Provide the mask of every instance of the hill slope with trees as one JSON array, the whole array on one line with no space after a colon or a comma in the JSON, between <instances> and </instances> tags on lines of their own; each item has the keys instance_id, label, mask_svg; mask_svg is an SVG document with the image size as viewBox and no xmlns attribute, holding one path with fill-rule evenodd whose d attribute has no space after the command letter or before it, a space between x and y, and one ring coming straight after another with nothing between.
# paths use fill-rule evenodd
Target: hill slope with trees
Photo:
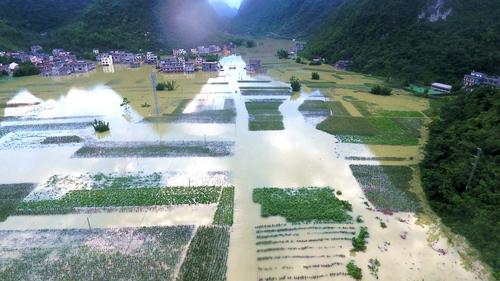
<instances>
[{"instance_id":1,"label":"hill slope with trees","mask_svg":"<svg viewBox=\"0 0 500 281\"><path fill-rule=\"evenodd\" d=\"M231 24L232 30L237 33L256 35L272 35L276 36L305 38L309 37L320 29L321 25L331 14L334 9L345 0L244 0L242 3L237 15Z\"/></svg>"},{"instance_id":2,"label":"hill slope with trees","mask_svg":"<svg viewBox=\"0 0 500 281\"><path fill-rule=\"evenodd\" d=\"M437 80L453 83L458 83L465 73L475 70L496 73L500 73L500 20L498 11L500 11L500 0L430 0L426 1L414 0L403 1L389 0L349 0L334 11L331 17L322 27L306 47L305 54L310 57L319 56L326 58L331 63L341 59L353 59L353 70L428 83Z\"/></svg>"},{"instance_id":3,"label":"hill slope with trees","mask_svg":"<svg viewBox=\"0 0 500 281\"><path fill-rule=\"evenodd\" d=\"M430 126L430 138L425 148L425 158L422 164L422 184L430 204L446 225L450 226L452 230L466 237L473 246L478 249L483 260L492 266L497 278L500 278L500 219L500 139L500 90L485 88L480 88L471 93L461 92L458 96L441 108L440 118L432 122ZM482 150L477 167L469 186L467 187L477 153L477 147Z\"/></svg>"},{"instance_id":4,"label":"hill slope with trees","mask_svg":"<svg viewBox=\"0 0 500 281\"><path fill-rule=\"evenodd\" d=\"M0 38L0 48L11 49L22 47L27 48L31 44L40 44L46 47L60 47L82 52L91 50L95 48L108 49L124 49L131 50L148 49L153 50L178 46L187 47L219 36L223 27L221 19L207 0L146 0L142 1L130 0L77 0L73 1L53 0L0 0L0 34L6 34Z\"/></svg>"}]
</instances>

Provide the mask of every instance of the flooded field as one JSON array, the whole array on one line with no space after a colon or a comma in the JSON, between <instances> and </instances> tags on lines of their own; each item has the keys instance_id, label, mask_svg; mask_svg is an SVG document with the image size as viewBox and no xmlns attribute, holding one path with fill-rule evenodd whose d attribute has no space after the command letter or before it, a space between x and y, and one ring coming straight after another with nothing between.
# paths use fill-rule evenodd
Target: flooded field
<instances>
[{"instance_id":1,"label":"flooded field","mask_svg":"<svg viewBox=\"0 0 500 281\"><path fill-rule=\"evenodd\" d=\"M0 101L4 106L0 123L0 158L7 164L0 171L0 200L10 200L11 206L0 225L0 277L9 280L60 280L66 278L88 278L89 274L112 280L225 280L235 281L310 280L352 280L346 267L351 261L362 269L364 280L468 280L485 279L480 272L464 268L459 251L444 238L428 241L429 232L434 226L417 224L416 206L407 204L416 198L407 196L413 182L411 168L405 179L396 177L387 169L362 169L367 165L414 165L420 157L418 147L425 135L418 130L426 117L418 113L428 108L427 102L398 92L394 97L373 97L362 91L377 79L350 73L337 73L321 65L322 74L332 76L321 84L308 83L305 91L292 95L285 83L292 72L305 77L311 71L290 62L283 65L263 55L263 62L269 69L266 75L247 76L243 57L233 56L222 59L223 70L217 74L178 74L159 79L177 79L180 88L173 92L159 92L160 115L156 115L149 78L152 68L116 69L114 73L105 73L100 69L86 77L63 78L58 81L37 77L0 82ZM263 202L254 202L254 190L270 187L292 190L303 187L316 187L331 193L335 202L345 201L345 215L338 220L313 220L315 216L296 221L281 213L263 212ZM337 122L353 122L357 116L376 120L364 126L370 141L351 141ZM90 123L96 119L109 122L110 132L96 134ZM25 183L15 197L4 187ZM399 134L405 143L387 142L390 133ZM310 197L298 202L308 210L315 209ZM114 271L105 273L100 270L102 263L114 265ZM266 54L267 50L256 50L255 54L244 54L244 58ZM315 127L327 121L332 123L326 131ZM386 193L393 196L392 200L378 202ZM29 272L22 272L28 262L35 265ZM378 181L366 180L375 173ZM131 103L122 105L125 97ZM56 275L61 269L66 275Z\"/></svg>"}]
</instances>

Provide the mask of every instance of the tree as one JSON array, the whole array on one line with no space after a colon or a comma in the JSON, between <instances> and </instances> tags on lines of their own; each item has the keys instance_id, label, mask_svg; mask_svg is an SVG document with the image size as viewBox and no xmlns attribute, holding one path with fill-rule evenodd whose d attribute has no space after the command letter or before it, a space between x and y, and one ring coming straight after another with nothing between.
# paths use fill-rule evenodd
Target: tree
<instances>
[{"instance_id":1,"label":"tree","mask_svg":"<svg viewBox=\"0 0 500 281\"><path fill-rule=\"evenodd\" d=\"M500 90L492 88L477 88L471 92L459 91L455 98L444 104L439 112L439 116L429 126L429 140L425 148L425 157L421 165L423 189L434 211L441 217L442 221L454 231L464 236L476 249L480 250L480 257L493 268L494 274L500 277L500 235L500 224L497 223L500 216L499 200L500 150L500 126L498 126L500 118ZM466 188L469 180L478 148L483 150L469 188Z\"/></svg>"},{"instance_id":2,"label":"tree","mask_svg":"<svg viewBox=\"0 0 500 281\"><path fill-rule=\"evenodd\" d=\"M320 76L318 72L312 72L311 79L314 80L320 80Z\"/></svg>"},{"instance_id":3,"label":"tree","mask_svg":"<svg viewBox=\"0 0 500 281\"><path fill-rule=\"evenodd\" d=\"M301 57L297 57L295 61L297 62L295 63L300 63L298 64L302 63L302 61Z\"/></svg>"},{"instance_id":4,"label":"tree","mask_svg":"<svg viewBox=\"0 0 500 281\"><path fill-rule=\"evenodd\" d=\"M373 95L390 96L392 92L392 89L388 87L377 85L371 88L370 93L375 94Z\"/></svg>"},{"instance_id":5,"label":"tree","mask_svg":"<svg viewBox=\"0 0 500 281\"><path fill-rule=\"evenodd\" d=\"M256 42L253 40L247 40L246 43L246 47L249 48L254 48L256 46Z\"/></svg>"},{"instance_id":6,"label":"tree","mask_svg":"<svg viewBox=\"0 0 500 281\"><path fill-rule=\"evenodd\" d=\"M350 261L346 266L348 275L352 277L357 280L361 280L362 278L362 270L356 265L355 265L354 261Z\"/></svg>"},{"instance_id":7,"label":"tree","mask_svg":"<svg viewBox=\"0 0 500 281\"><path fill-rule=\"evenodd\" d=\"M15 77L29 76L36 75L40 74L40 70L33 64L30 62L25 62L27 63L22 63L18 68L14 70L13 75Z\"/></svg>"},{"instance_id":8,"label":"tree","mask_svg":"<svg viewBox=\"0 0 500 281\"><path fill-rule=\"evenodd\" d=\"M287 50L283 49L279 49L277 52L277 55L279 59L287 59L289 58L289 54Z\"/></svg>"},{"instance_id":9,"label":"tree","mask_svg":"<svg viewBox=\"0 0 500 281\"><path fill-rule=\"evenodd\" d=\"M206 55L204 58L206 62L215 62L219 61L219 55L217 54L208 54L210 55Z\"/></svg>"},{"instance_id":10,"label":"tree","mask_svg":"<svg viewBox=\"0 0 500 281\"><path fill-rule=\"evenodd\" d=\"M293 91L296 92L300 91L301 89L301 83L299 79L297 77L293 76L290 79L291 86Z\"/></svg>"}]
</instances>

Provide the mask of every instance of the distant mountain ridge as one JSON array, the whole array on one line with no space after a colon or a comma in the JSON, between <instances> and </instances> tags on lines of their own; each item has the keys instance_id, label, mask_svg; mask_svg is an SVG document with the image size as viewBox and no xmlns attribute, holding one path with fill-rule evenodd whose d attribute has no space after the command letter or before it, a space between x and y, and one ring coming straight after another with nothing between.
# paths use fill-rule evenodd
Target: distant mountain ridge
<instances>
[{"instance_id":1,"label":"distant mountain ridge","mask_svg":"<svg viewBox=\"0 0 500 281\"><path fill-rule=\"evenodd\" d=\"M254 35L260 35L273 34L277 36L292 38L306 38L311 36L316 32L320 30L322 24L331 14L344 0L243 0L237 15L231 23L231 30L238 33Z\"/></svg>"}]
</instances>

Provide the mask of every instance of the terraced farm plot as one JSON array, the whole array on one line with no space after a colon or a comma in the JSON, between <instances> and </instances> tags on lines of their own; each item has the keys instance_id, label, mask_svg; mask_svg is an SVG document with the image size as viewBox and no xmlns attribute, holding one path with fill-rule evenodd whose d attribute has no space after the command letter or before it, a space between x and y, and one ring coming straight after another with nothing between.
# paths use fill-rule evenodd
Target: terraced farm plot
<instances>
[{"instance_id":1,"label":"terraced farm plot","mask_svg":"<svg viewBox=\"0 0 500 281\"><path fill-rule=\"evenodd\" d=\"M171 187L167 188L143 188L121 189L107 189L77 190L68 192L61 199L51 200L25 201L19 204L16 213L26 215L49 214L61 214L74 212L79 208L127 207L136 206L156 206L188 204L214 204L218 202L222 188L218 187Z\"/></svg>"},{"instance_id":2,"label":"terraced farm plot","mask_svg":"<svg viewBox=\"0 0 500 281\"><path fill-rule=\"evenodd\" d=\"M73 157L78 158L118 158L133 157L137 158L160 157L223 157L232 155L234 143L227 141L209 141L205 142L201 141L173 141L171 142L97 142L87 144L74 153Z\"/></svg>"},{"instance_id":3,"label":"terraced farm plot","mask_svg":"<svg viewBox=\"0 0 500 281\"><path fill-rule=\"evenodd\" d=\"M214 216L214 220L213 225L227 225L229 226L233 225L234 200L234 187L227 187L222 190L221 198L220 196L218 207Z\"/></svg>"},{"instance_id":4,"label":"terraced farm plot","mask_svg":"<svg viewBox=\"0 0 500 281\"><path fill-rule=\"evenodd\" d=\"M35 184L27 183L22 184L4 184L0 185L0 222L4 221L10 215L14 213L18 205L34 188Z\"/></svg>"},{"instance_id":5,"label":"terraced farm plot","mask_svg":"<svg viewBox=\"0 0 500 281\"><path fill-rule=\"evenodd\" d=\"M176 281L197 281L201 280L220 281L226 280L227 262L228 249L229 245L229 232L227 228L223 227L199 227L194 237L191 242L185 258L178 275Z\"/></svg>"},{"instance_id":6,"label":"terraced farm plot","mask_svg":"<svg viewBox=\"0 0 500 281\"><path fill-rule=\"evenodd\" d=\"M224 107L221 109L204 109L202 108L192 113L183 113L184 109L188 105L182 102L177 109L173 113L169 114L165 114L160 117L150 117L144 118L143 122L158 123L196 123L207 124L211 123L224 124L235 123L236 113L235 103L233 99L226 99L224 103Z\"/></svg>"},{"instance_id":7,"label":"terraced farm plot","mask_svg":"<svg viewBox=\"0 0 500 281\"><path fill-rule=\"evenodd\" d=\"M349 202L340 200L335 196L333 189L329 188L261 188L253 190L253 202L261 204L261 217L282 216L289 222L348 222L353 218L347 213L352 210Z\"/></svg>"},{"instance_id":8,"label":"terraced farm plot","mask_svg":"<svg viewBox=\"0 0 500 281\"><path fill-rule=\"evenodd\" d=\"M78 230L4 231L0 231L0 280L111 280L174 280L176 269L182 261L182 256L193 233L193 226L178 226L172 227Z\"/></svg>"},{"instance_id":9,"label":"terraced farm plot","mask_svg":"<svg viewBox=\"0 0 500 281\"><path fill-rule=\"evenodd\" d=\"M413 176L413 172L411 168L406 166L386 166L364 165L350 165L353 174L360 185L369 201L379 210L387 210L397 212L417 212L420 208L416 195L410 191L411 186L410 183Z\"/></svg>"},{"instance_id":10,"label":"terraced farm plot","mask_svg":"<svg viewBox=\"0 0 500 281\"><path fill-rule=\"evenodd\" d=\"M332 280L339 277L347 276L346 265L348 261L352 240L357 231L357 226L348 223L338 224L298 223L288 224L261 225L255 226L258 274L259 280Z\"/></svg>"},{"instance_id":11,"label":"terraced farm plot","mask_svg":"<svg viewBox=\"0 0 500 281\"><path fill-rule=\"evenodd\" d=\"M349 112L345 108L340 102L336 101L311 100L305 100L299 107L298 109L305 117L318 115L323 116L350 116Z\"/></svg>"},{"instance_id":12,"label":"terraced farm plot","mask_svg":"<svg viewBox=\"0 0 500 281\"><path fill-rule=\"evenodd\" d=\"M419 130L423 123L423 119L419 118L397 118L375 117L363 118L365 117L331 117L316 126L320 130L336 136L343 142L350 143L376 144L387 145L417 145L419 142L420 134Z\"/></svg>"},{"instance_id":13,"label":"terraced farm plot","mask_svg":"<svg viewBox=\"0 0 500 281\"><path fill-rule=\"evenodd\" d=\"M249 101L245 103L249 116L249 127L248 127L250 131L263 131L284 130L283 117L279 109L284 100L266 99L268 100L255 100Z\"/></svg>"}]
</instances>

